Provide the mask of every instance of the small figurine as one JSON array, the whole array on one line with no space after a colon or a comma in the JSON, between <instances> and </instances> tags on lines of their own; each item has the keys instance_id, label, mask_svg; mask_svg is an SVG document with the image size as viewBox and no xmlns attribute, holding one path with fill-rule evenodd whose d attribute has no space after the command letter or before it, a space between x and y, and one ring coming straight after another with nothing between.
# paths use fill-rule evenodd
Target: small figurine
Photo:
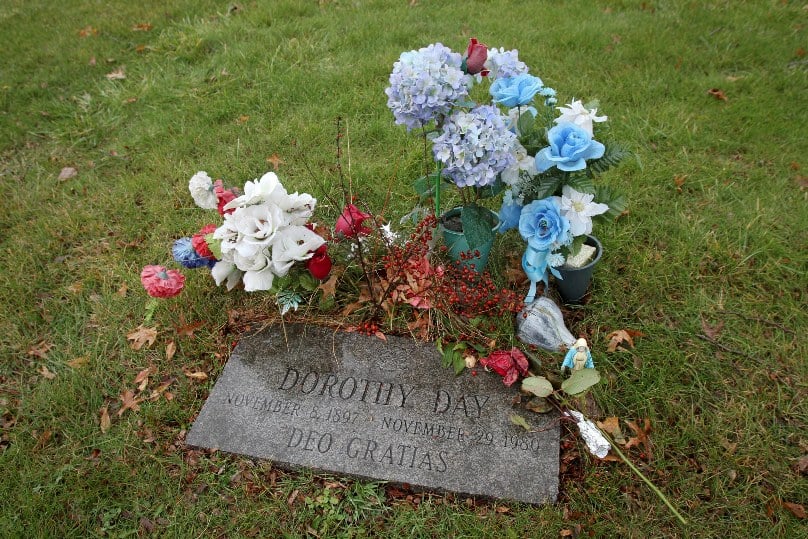
<instances>
[{"instance_id":1,"label":"small figurine","mask_svg":"<svg viewBox=\"0 0 808 539\"><path fill-rule=\"evenodd\" d=\"M576 371L586 368L594 368L594 365L586 339L579 338L566 354L561 367L562 371L566 368Z\"/></svg>"}]
</instances>

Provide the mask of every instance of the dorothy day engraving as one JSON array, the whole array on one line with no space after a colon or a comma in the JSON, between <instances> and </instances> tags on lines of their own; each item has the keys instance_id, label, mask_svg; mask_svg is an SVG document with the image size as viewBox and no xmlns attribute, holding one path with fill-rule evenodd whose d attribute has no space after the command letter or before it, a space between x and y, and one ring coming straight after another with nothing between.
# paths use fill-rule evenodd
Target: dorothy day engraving
<instances>
[{"instance_id":1,"label":"dorothy day engraving","mask_svg":"<svg viewBox=\"0 0 808 539\"><path fill-rule=\"evenodd\" d=\"M559 430L557 416L521 413L533 427L529 432L509 421L516 389L503 386L501 377L478 370L476 375L468 371L457 377L442 366L435 345L389 336L386 341L314 326L290 325L269 328L241 340L195 421L187 440L187 444L268 459L283 467L303 466L325 471L408 484L419 487L533 503L555 501L558 488Z\"/></svg>"}]
</instances>

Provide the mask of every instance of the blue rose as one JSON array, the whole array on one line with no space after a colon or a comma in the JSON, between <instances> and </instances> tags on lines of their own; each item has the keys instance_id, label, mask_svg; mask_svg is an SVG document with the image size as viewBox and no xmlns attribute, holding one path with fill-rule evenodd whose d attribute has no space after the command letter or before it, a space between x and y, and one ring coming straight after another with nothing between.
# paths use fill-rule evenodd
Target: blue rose
<instances>
[{"instance_id":1,"label":"blue rose","mask_svg":"<svg viewBox=\"0 0 808 539\"><path fill-rule=\"evenodd\" d=\"M503 233L508 230L518 227L522 206L514 203L508 204L503 203L499 212L500 226L498 230L499 233Z\"/></svg>"},{"instance_id":2,"label":"blue rose","mask_svg":"<svg viewBox=\"0 0 808 539\"><path fill-rule=\"evenodd\" d=\"M522 209L519 221L519 231L524 240L528 242L529 246L538 251L549 251L557 244L567 244L570 239L569 229L570 225L569 221L560 214L560 207L556 197L549 197L544 199L533 201Z\"/></svg>"},{"instance_id":3,"label":"blue rose","mask_svg":"<svg viewBox=\"0 0 808 539\"><path fill-rule=\"evenodd\" d=\"M572 123L562 123L555 126L548 131L548 139L550 146L539 151L535 158L537 172L542 173L554 166L563 171L572 171L583 170L586 166L586 159L596 159L602 157L605 151L605 146L594 140L588 132Z\"/></svg>"},{"instance_id":4,"label":"blue rose","mask_svg":"<svg viewBox=\"0 0 808 539\"><path fill-rule=\"evenodd\" d=\"M191 238L185 237L175 241L172 249L172 253L175 260L183 266L190 269L202 267L211 267L215 264L215 260L200 256L193 247Z\"/></svg>"},{"instance_id":5,"label":"blue rose","mask_svg":"<svg viewBox=\"0 0 808 539\"><path fill-rule=\"evenodd\" d=\"M537 77L524 73L513 77L499 78L490 86L490 93L493 97L495 103L511 108L527 104L531 102L533 98L542 88L542 81Z\"/></svg>"}]
</instances>

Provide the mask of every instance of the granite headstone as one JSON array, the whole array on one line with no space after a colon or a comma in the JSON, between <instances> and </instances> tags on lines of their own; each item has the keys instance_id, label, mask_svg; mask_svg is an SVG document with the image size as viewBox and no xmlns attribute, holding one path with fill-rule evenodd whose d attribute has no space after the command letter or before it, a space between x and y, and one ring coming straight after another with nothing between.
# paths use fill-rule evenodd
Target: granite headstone
<instances>
[{"instance_id":1,"label":"granite headstone","mask_svg":"<svg viewBox=\"0 0 808 539\"><path fill-rule=\"evenodd\" d=\"M463 494L507 499L535 504L555 501L558 489L559 428L557 416L520 412L533 428L529 431L510 422L517 389L504 387L501 377L479 369L456 376L443 366L433 343L420 343L407 338L388 336L386 340L314 326L285 324L242 338L218 379L187 437L187 444L268 459L283 467L303 467Z\"/></svg>"}]
</instances>

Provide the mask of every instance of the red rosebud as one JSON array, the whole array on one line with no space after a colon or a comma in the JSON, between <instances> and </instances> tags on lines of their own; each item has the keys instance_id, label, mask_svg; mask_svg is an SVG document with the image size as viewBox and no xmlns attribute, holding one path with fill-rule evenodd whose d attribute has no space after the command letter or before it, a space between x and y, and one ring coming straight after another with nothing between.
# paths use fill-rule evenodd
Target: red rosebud
<instances>
[{"instance_id":1,"label":"red rosebud","mask_svg":"<svg viewBox=\"0 0 808 539\"><path fill-rule=\"evenodd\" d=\"M237 197L237 195L231 190L224 188L222 180L216 180L214 183L214 193L217 197L218 200L217 209L221 216L234 212L235 208L224 210L224 206Z\"/></svg>"},{"instance_id":2,"label":"red rosebud","mask_svg":"<svg viewBox=\"0 0 808 539\"><path fill-rule=\"evenodd\" d=\"M363 212L353 204L348 204L345 208L335 224L335 230L336 234L346 237L353 237L359 235L368 235L371 231L369 228L362 226L362 223L372 216Z\"/></svg>"},{"instance_id":3,"label":"red rosebud","mask_svg":"<svg viewBox=\"0 0 808 539\"><path fill-rule=\"evenodd\" d=\"M324 280L328 275L332 267L332 262L330 258L327 254L327 245L324 244L316 250L315 249L313 256L306 262L306 266L312 276L319 280Z\"/></svg>"},{"instance_id":4,"label":"red rosebud","mask_svg":"<svg viewBox=\"0 0 808 539\"><path fill-rule=\"evenodd\" d=\"M210 249L205 238L206 235L216 231L216 225L209 224L202 228L198 233L193 235L191 239L191 242L194 249L199 256L210 259L215 260L215 256Z\"/></svg>"},{"instance_id":5,"label":"red rosebud","mask_svg":"<svg viewBox=\"0 0 808 539\"><path fill-rule=\"evenodd\" d=\"M484 70L484 65L487 59L487 47L484 43L479 43L476 38L471 38L464 57L465 68L465 72L472 75L480 73L483 77L488 74L488 70Z\"/></svg>"},{"instance_id":6,"label":"red rosebud","mask_svg":"<svg viewBox=\"0 0 808 539\"><path fill-rule=\"evenodd\" d=\"M528 362L526 357L519 348L513 347L510 351L502 350L492 352L488 357L480 358L480 364L484 367L489 368L503 377L503 382L506 386L510 386L517 380L519 376L527 373L528 367Z\"/></svg>"}]
</instances>

